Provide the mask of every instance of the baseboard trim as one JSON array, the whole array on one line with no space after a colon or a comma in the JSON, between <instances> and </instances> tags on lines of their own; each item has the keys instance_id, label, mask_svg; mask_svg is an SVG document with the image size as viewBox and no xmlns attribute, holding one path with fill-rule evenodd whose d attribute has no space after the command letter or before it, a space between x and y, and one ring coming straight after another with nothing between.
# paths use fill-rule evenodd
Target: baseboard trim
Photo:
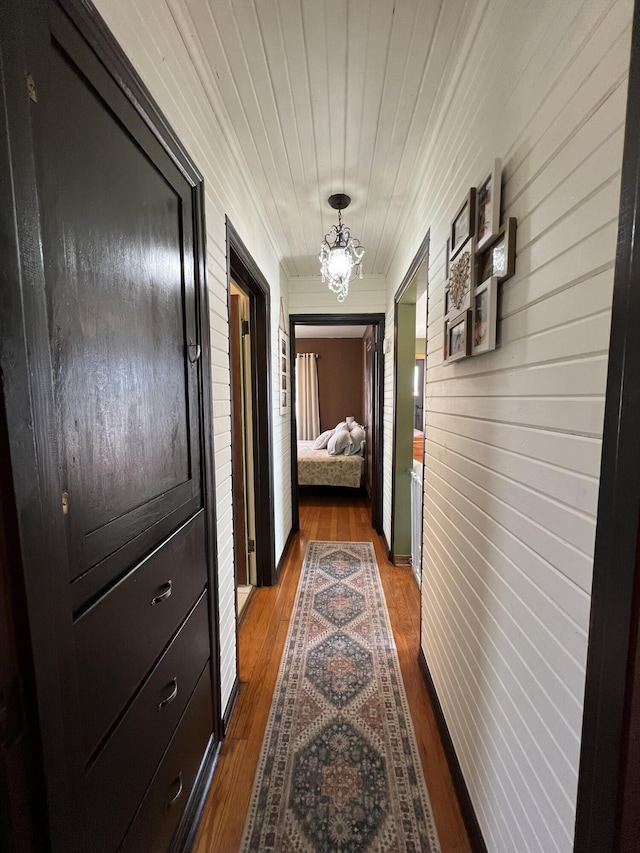
<instances>
[{"instance_id":1,"label":"baseboard trim","mask_svg":"<svg viewBox=\"0 0 640 853\"><path fill-rule=\"evenodd\" d=\"M212 735L202 761L199 772L188 802L173 840L170 849L174 853L191 853L195 840L211 783L221 749L221 741L216 744Z\"/></svg>"},{"instance_id":2,"label":"baseboard trim","mask_svg":"<svg viewBox=\"0 0 640 853\"><path fill-rule=\"evenodd\" d=\"M289 532L287 539L276 568L276 576L279 578L281 570L288 555L288 551L294 536L297 531L292 527Z\"/></svg>"},{"instance_id":3,"label":"baseboard trim","mask_svg":"<svg viewBox=\"0 0 640 853\"><path fill-rule=\"evenodd\" d=\"M419 667L428 692L445 755L460 808L473 853L487 853L487 849L458 759L430 671L423 649L420 648L418 657Z\"/></svg>"},{"instance_id":4,"label":"baseboard trim","mask_svg":"<svg viewBox=\"0 0 640 853\"><path fill-rule=\"evenodd\" d=\"M228 730L235 706L238 698L240 682L238 676L236 676L231 692L230 696L225 709L222 720L222 738L224 739Z\"/></svg>"},{"instance_id":5,"label":"baseboard trim","mask_svg":"<svg viewBox=\"0 0 640 853\"><path fill-rule=\"evenodd\" d=\"M404 567L411 566L411 555L396 555L393 560L393 564L398 567Z\"/></svg>"}]
</instances>

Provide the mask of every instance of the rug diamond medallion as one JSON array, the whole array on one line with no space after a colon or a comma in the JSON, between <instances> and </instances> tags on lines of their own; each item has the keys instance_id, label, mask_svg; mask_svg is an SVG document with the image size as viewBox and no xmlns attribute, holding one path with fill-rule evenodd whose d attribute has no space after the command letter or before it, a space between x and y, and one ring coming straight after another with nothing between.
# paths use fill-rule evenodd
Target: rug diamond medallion
<instances>
[{"instance_id":1,"label":"rug diamond medallion","mask_svg":"<svg viewBox=\"0 0 640 853\"><path fill-rule=\"evenodd\" d=\"M343 583L339 582L316 594L314 604L316 610L335 625L342 626L353 620L356 616L364 611L365 603L364 595L360 592Z\"/></svg>"},{"instance_id":2,"label":"rug diamond medallion","mask_svg":"<svg viewBox=\"0 0 640 853\"><path fill-rule=\"evenodd\" d=\"M265 736L241 848L244 853L253 851L280 853L439 853L440 849L427 794L372 544L368 543L309 542Z\"/></svg>"},{"instance_id":3,"label":"rug diamond medallion","mask_svg":"<svg viewBox=\"0 0 640 853\"><path fill-rule=\"evenodd\" d=\"M364 850L387 814L387 793L385 765L383 758L369 742L344 719L336 718L326 725L295 757L293 769L291 807L313 845L313 850L329 853L336 850L354 853Z\"/></svg>"},{"instance_id":4,"label":"rug diamond medallion","mask_svg":"<svg viewBox=\"0 0 640 853\"><path fill-rule=\"evenodd\" d=\"M369 684L373 676L373 667L372 654L358 642L342 632L338 632L321 643L310 652L305 673L306 677L335 708L343 708Z\"/></svg>"},{"instance_id":5,"label":"rug diamond medallion","mask_svg":"<svg viewBox=\"0 0 640 853\"><path fill-rule=\"evenodd\" d=\"M357 572L360 567L360 562L357 557L350 553L343 550L336 549L335 551L319 559L319 568L326 573L337 579L343 579Z\"/></svg>"}]
</instances>

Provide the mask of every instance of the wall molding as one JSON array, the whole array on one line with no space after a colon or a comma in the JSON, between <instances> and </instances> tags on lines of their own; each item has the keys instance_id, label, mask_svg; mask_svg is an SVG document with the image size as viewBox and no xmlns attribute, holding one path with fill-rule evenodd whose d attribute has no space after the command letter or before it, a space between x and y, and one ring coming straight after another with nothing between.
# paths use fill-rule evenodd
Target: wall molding
<instances>
[{"instance_id":1,"label":"wall molding","mask_svg":"<svg viewBox=\"0 0 640 853\"><path fill-rule=\"evenodd\" d=\"M238 675L236 675L222 719L222 737L224 738L228 731L229 727L239 694L240 681Z\"/></svg>"},{"instance_id":2,"label":"wall molding","mask_svg":"<svg viewBox=\"0 0 640 853\"><path fill-rule=\"evenodd\" d=\"M473 853L488 853L487 849L455 749L437 692L424 652L421 646L418 656L419 667L425 683L443 748L460 808Z\"/></svg>"},{"instance_id":3,"label":"wall molding","mask_svg":"<svg viewBox=\"0 0 640 853\"><path fill-rule=\"evenodd\" d=\"M280 573L286 560L288 556L288 552L295 532L292 526L291 527L281 554L276 567L276 573L278 578L280 577Z\"/></svg>"}]
</instances>

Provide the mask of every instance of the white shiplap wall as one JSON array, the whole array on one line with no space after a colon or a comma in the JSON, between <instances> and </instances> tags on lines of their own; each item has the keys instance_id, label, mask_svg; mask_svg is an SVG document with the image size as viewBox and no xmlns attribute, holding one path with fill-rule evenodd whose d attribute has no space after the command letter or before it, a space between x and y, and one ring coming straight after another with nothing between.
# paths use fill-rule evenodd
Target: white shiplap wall
<instances>
[{"instance_id":1,"label":"white shiplap wall","mask_svg":"<svg viewBox=\"0 0 640 853\"><path fill-rule=\"evenodd\" d=\"M231 483L231 450L225 220L228 215L269 283L271 294L271 330L274 422L274 486L277 561L280 557L291 526L289 430L289 420L278 413L277 336L281 294L286 298L286 281L272 235L265 225L268 220L245 176L237 151L233 150L216 93L207 83L197 45L177 3L161 4L148 0L97 0L96 6L163 111L204 177L206 198L207 262L212 354L214 434L219 583L222 697L223 710L228 702L236 675L236 658Z\"/></svg>"},{"instance_id":2,"label":"white shiplap wall","mask_svg":"<svg viewBox=\"0 0 640 853\"><path fill-rule=\"evenodd\" d=\"M396 254L389 273L388 312L392 318L392 296L428 227L431 231L427 381L427 414L421 640L490 853L565 852L572 850L595 527L632 10L631 0L495 1L474 6L474 20L451 73L449 94L434 122L427 165L419 177L424 187L410 233L398 236ZM518 217L517 274L502 287L498 350L448 367L442 364L444 249L449 223L468 186L477 183L495 156L503 158L504 214ZM390 524L389 488L390 460L385 455L385 532ZM392 364L388 358L387 402L392 401Z\"/></svg>"},{"instance_id":3,"label":"white shiplap wall","mask_svg":"<svg viewBox=\"0 0 640 853\"><path fill-rule=\"evenodd\" d=\"M387 307L386 280L383 276L365 276L362 280L356 278L350 283L348 296L344 303L339 303L336 297L322 281L320 276L306 278L296 277L289 278L289 314L320 313L384 313Z\"/></svg>"}]
</instances>

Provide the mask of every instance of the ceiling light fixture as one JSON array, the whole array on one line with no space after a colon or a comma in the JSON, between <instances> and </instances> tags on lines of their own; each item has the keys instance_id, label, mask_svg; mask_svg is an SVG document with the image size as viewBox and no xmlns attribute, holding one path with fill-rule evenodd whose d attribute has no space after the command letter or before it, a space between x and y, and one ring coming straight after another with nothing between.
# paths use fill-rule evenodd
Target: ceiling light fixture
<instances>
[{"instance_id":1,"label":"ceiling light fixture","mask_svg":"<svg viewBox=\"0 0 640 853\"><path fill-rule=\"evenodd\" d=\"M334 209L338 210L338 226L334 225L322 242L319 258L321 266L322 281L327 283L331 291L337 295L338 302L343 302L348 294L348 286L353 273L357 271L362 279L362 267L361 262L365 251L357 239L351 237L350 229L342 223L341 211L350 205L351 200L348 195L341 193L331 195L328 200L329 205Z\"/></svg>"}]
</instances>

